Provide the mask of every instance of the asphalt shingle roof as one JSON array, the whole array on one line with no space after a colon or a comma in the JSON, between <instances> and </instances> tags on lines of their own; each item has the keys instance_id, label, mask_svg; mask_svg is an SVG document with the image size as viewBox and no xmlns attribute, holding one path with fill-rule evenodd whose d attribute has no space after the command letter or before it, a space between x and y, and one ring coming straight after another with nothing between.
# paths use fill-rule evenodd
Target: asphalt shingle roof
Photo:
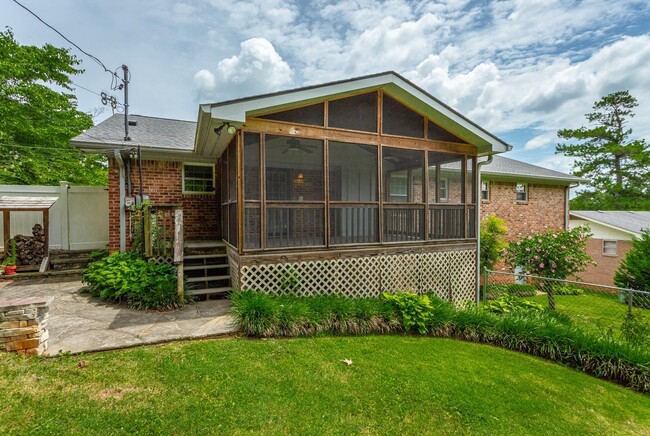
<instances>
[{"instance_id":1,"label":"asphalt shingle roof","mask_svg":"<svg viewBox=\"0 0 650 436\"><path fill-rule=\"evenodd\" d=\"M104 121L94 126L71 140L72 144L79 143L87 143L100 145L108 143L112 144L139 145L145 147L160 148L172 150L193 151L194 141L196 129L196 122L152 117L137 115L129 115L129 120L137 122L137 126L129 126L129 136L132 141L124 142L124 114L115 114Z\"/></svg>"},{"instance_id":2,"label":"asphalt shingle roof","mask_svg":"<svg viewBox=\"0 0 650 436\"><path fill-rule=\"evenodd\" d=\"M638 234L644 229L650 229L650 211L571 211L571 215L579 218L604 224Z\"/></svg>"},{"instance_id":3,"label":"asphalt shingle roof","mask_svg":"<svg viewBox=\"0 0 650 436\"><path fill-rule=\"evenodd\" d=\"M579 177L527 163L505 157L501 155L493 155L493 162L482 167L481 173L486 175L503 176L507 176L511 177L520 176L523 178L558 180L574 183L585 182L586 180Z\"/></svg>"}]
</instances>

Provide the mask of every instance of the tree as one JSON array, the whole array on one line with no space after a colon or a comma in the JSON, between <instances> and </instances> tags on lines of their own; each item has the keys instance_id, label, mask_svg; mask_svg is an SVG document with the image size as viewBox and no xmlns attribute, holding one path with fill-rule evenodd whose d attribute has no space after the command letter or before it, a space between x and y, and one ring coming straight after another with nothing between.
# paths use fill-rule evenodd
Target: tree
<instances>
[{"instance_id":1,"label":"tree","mask_svg":"<svg viewBox=\"0 0 650 436\"><path fill-rule=\"evenodd\" d=\"M101 185L107 183L106 159L102 156L83 154L68 144L69 140L93 125L92 118L77 109L76 97L72 93L72 76L84 71L76 68L81 62L67 50L47 44L42 47L18 45L10 28L0 34L0 184L30 184L53 185L64 179L75 184Z\"/></svg>"},{"instance_id":2,"label":"tree","mask_svg":"<svg viewBox=\"0 0 650 436\"><path fill-rule=\"evenodd\" d=\"M557 134L562 139L579 141L571 144L558 144L555 152L578 158L574 165L574 174L580 177L587 177L590 181L589 185L593 190L582 191L572 203L572 208L623 209L622 210L650 208L650 149L643 139L631 139L632 129L627 127L628 122L634 115L633 109L638 105L637 100L626 91L618 91L601 98L593 107L594 112L585 115L591 126L574 129L561 129Z\"/></svg>"},{"instance_id":3,"label":"tree","mask_svg":"<svg viewBox=\"0 0 650 436\"><path fill-rule=\"evenodd\" d=\"M503 237L508 230L504 221L496 217L496 214L490 214L485 220L481 222L480 231L480 264L483 269L492 270L501 257L503 250L507 245Z\"/></svg>"},{"instance_id":4,"label":"tree","mask_svg":"<svg viewBox=\"0 0 650 436\"><path fill-rule=\"evenodd\" d=\"M619 266L615 273L614 280L616 286L650 292L650 230L645 229L641 234L641 238L634 238L632 242L632 247L627 253L624 259Z\"/></svg>"},{"instance_id":5,"label":"tree","mask_svg":"<svg viewBox=\"0 0 650 436\"><path fill-rule=\"evenodd\" d=\"M572 277L585 270L591 259L586 253L585 248L588 239L591 235L589 228L585 226L580 226L570 230L550 230L543 232L533 232L517 241L512 241L504 252L505 262L512 270L518 267L522 268L526 275L531 275L559 279L565 279ZM555 309L552 287L548 287L549 308Z\"/></svg>"}]
</instances>

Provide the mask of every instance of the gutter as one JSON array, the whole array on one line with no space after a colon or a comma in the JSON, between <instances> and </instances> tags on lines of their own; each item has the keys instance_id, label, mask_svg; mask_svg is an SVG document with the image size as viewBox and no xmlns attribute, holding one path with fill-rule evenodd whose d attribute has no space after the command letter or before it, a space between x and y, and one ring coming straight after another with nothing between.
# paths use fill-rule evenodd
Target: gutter
<instances>
[{"instance_id":1,"label":"gutter","mask_svg":"<svg viewBox=\"0 0 650 436\"><path fill-rule=\"evenodd\" d=\"M477 242L476 255L476 304L479 305L480 299L480 285L481 269L480 256L481 240L480 236L481 212L481 167L486 164L490 164L493 160L493 155L489 155L487 161L477 162L476 187L476 208L475 206L476 213L475 222L476 230L475 228Z\"/></svg>"},{"instance_id":2,"label":"gutter","mask_svg":"<svg viewBox=\"0 0 650 436\"><path fill-rule=\"evenodd\" d=\"M564 219L565 223L565 230L569 230L570 215L569 206L570 189L574 188L578 186L579 186L579 183L571 184L565 188L565 205L564 209L565 215Z\"/></svg>"},{"instance_id":3,"label":"gutter","mask_svg":"<svg viewBox=\"0 0 650 436\"><path fill-rule=\"evenodd\" d=\"M114 150L114 157L119 167L119 205L118 203L119 210L120 232L120 252L126 251L126 211L124 206L125 204L126 191L125 180L125 167L123 159L119 150Z\"/></svg>"}]
</instances>

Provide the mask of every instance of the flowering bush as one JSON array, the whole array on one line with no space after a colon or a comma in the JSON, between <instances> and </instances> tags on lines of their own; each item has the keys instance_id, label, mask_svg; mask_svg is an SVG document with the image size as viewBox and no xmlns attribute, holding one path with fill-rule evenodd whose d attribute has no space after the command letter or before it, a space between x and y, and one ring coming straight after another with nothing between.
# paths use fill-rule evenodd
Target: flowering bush
<instances>
[{"instance_id":1,"label":"flowering bush","mask_svg":"<svg viewBox=\"0 0 650 436\"><path fill-rule=\"evenodd\" d=\"M585 251L586 240L591 236L588 226L580 226L568 231L551 230L529 234L518 241L511 242L507 248L503 250L505 262L510 268L522 267L526 275L534 275L562 279L572 276L576 277L577 273L584 271L587 265L592 261Z\"/></svg>"}]
</instances>

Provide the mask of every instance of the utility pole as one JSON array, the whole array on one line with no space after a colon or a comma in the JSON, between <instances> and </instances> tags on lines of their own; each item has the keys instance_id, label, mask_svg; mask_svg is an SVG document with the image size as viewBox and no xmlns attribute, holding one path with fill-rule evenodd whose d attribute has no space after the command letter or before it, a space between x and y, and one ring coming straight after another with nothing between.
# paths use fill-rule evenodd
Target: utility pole
<instances>
[{"instance_id":1,"label":"utility pole","mask_svg":"<svg viewBox=\"0 0 650 436\"><path fill-rule=\"evenodd\" d=\"M127 65L122 65L123 75L123 79L122 79L124 86L124 128L125 132L124 141L130 141L131 139L129 136L128 112L129 106L128 99L128 95L129 71Z\"/></svg>"}]
</instances>

